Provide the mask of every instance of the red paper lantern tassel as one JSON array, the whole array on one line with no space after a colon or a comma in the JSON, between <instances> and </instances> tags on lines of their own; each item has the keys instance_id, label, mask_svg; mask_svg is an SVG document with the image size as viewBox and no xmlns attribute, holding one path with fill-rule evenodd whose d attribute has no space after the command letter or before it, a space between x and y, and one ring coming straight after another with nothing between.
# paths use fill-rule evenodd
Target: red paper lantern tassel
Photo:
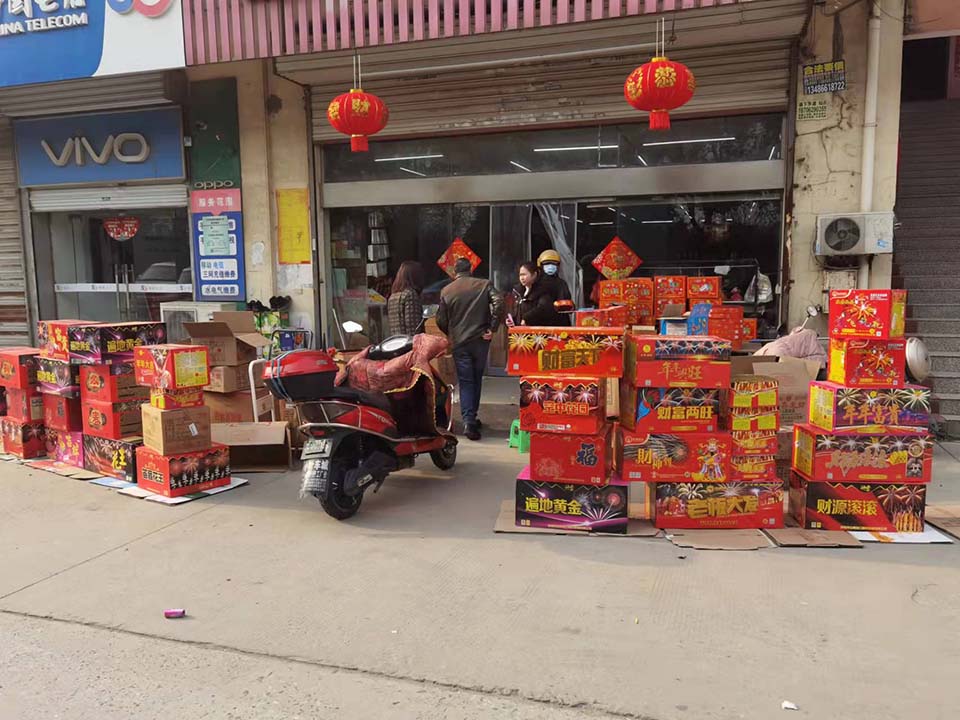
<instances>
[{"instance_id":1,"label":"red paper lantern tassel","mask_svg":"<svg viewBox=\"0 0 960 720\"><path fill-rule=\"evenodd\" d=\"M369 150L369 145L367 136L361 135L351 135L351 148L352 152L365 152Z\"/></svg>"},{"instance_id":2,"label":"red paper lantern tassel","mask_svg":"<svg viewBox=\"0 0 960 720\"><path fill-rule=\"evenodd\" d=\"M654 110L650 112L649 121L649 128L652 130L669 130L671 126L669 114L667 110Z\"/></svg>"}]
</instances>

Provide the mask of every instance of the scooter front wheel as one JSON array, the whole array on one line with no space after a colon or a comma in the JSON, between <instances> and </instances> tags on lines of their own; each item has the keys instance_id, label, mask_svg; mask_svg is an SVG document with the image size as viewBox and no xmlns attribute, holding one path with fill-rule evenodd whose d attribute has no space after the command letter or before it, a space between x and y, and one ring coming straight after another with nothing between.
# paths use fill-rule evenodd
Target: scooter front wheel
<instances>
[{"instance_id":1,"label":"scooter front wheel","mask_svg":"<svg viewBox=\"0 0 960 720\"><path fill-rule=\"evenodd\" d=\"M430 456L435 466L441 470L448 471L454 467L457 457L457 443L454 441L449 443L442 448L437 450L431 451Z\"/></svg>"},{"instance_id":2,"label":"scooter front wheel","mask_svg":"<svg viewBox=\"0 0 960 720\"><path fill-rule=\"evenodd\" d=\"M341 458L334 457L330 461L328 481L322 491L314 493L325 512L332 517L338 520L346 520L356 514L360 507L363 497L362 492L354 496L347 495L344 491L344 480L347 472L350 468L348 463Z\"/></svg>"}]
</instances>

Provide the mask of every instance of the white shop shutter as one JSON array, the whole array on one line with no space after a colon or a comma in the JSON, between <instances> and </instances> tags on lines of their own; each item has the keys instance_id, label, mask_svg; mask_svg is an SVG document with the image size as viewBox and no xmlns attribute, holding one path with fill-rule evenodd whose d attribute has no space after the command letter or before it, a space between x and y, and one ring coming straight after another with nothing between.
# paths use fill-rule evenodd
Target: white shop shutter
<instances>
[{"instance_id":1,"label":"white shop shutter","mask_svg":"<svg viewBox=\"0 0 960 720\"><path fill-rule=\"evenodd\" d=\"M27 271L21 229L21 223L11 123L6 119L0 118L0 346L30 345L30 335L26 281Z\"/></svg>"},{"instance_id":2,"label":"white shop shutter","mask_svg":"<svg viewBox=\"0 0 960 720\"><path fill-rule=\"evenodd\" d=\"M30 207L35 212L122 210L145 208L164 208L185 207L189 204L187 186L183 184L158 184L137 186L109 186L54 189L30 189Z\"/></svg>"},{"instance_id":3,"label":"white shop shutter","mask_svg":"<svg viewBox=\"0 0 960 720\"><path fill-rule=\"evenodd\" d=\"M136 109L178 101L183 85L183 74L175 72L156 72L122 76L102 77L18 87L0 90L0 113L9 117L19 117L100 111L128 108Z\"/></svg>"}]
</instances>

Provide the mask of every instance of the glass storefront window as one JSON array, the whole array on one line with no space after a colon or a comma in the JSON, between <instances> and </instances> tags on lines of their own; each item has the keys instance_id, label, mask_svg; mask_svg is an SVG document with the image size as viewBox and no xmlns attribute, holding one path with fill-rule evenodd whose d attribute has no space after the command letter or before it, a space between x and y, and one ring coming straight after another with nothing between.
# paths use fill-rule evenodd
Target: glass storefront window
<instances>
[{"instance_id":1,"label":"glass storefront window","mask_svg":"<svg viewBox=\"0 0 960 720\"><path fill-rule=\"evenodd\" d=\"M646 123L614 125L393 141L373 141L368 153L351 153L348 144L329 144L324 147L324 182L331 183L360 181L417 179L458 176L506 174L690 164L772 160L781 158L782 115L772 114L674 121L670 133L650 131Z\"/></svg>"}]
</instances>

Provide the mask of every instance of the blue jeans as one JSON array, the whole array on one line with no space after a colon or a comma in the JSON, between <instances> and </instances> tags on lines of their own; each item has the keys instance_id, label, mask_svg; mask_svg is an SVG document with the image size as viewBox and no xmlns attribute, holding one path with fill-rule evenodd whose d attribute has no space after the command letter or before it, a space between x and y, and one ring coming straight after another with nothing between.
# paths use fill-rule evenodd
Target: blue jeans
<instances>
[{"instance_id":1,"label":"blue jeans","mask_svg":"<svg viewBox=\"0 0 960 720\"><path fill-rule=\"evenodd\" d=\"M479 408L483 376L486 367L490 342L478 337L461 345L454 349L453 353L459 384L459 389L462 419L465 425L476 424Z\"/></svg>"}]
</instances>

